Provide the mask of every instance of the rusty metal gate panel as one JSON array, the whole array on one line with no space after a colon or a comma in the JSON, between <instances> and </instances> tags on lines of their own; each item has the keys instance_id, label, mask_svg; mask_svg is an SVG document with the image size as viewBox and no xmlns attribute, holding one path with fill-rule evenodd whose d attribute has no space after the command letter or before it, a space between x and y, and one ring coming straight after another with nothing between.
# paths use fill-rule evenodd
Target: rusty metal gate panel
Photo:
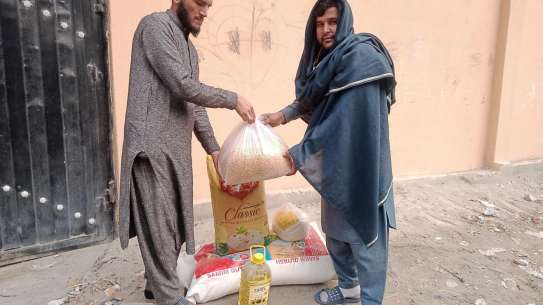
<instances>
[{"instance_id":1,"label":"rusty metal gate panel","mask_svg":"<svg viewBox=\"0 0 543 305\"><path fill-rule=\"evenodd\" d=\"M113 176L111 142L111 113L107 69L107 43L104 29L105 7L103 0L0 0L0 265L64 250L81 247L113 239Z\"/></svg>"}]
</instances>

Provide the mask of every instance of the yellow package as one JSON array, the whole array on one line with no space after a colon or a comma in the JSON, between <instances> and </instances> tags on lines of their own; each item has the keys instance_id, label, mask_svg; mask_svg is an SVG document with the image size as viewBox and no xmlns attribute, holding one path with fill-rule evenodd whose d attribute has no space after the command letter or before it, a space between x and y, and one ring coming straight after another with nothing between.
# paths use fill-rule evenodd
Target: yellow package
<instances>
[{"instance_id":1,"label":"yellow package","mask_svg":"<svg viewBox=\"0 0 543 305\"><path fill-rule=\"evenodd\" d=\"M257 182L231 186L227 186L220 180L214 165L212 157L208 155L207 164L210 187L215 229L215 239L216 253L219 255L225 255L244 251L249 249L251 245L265 244L265 241L269 234L269 228L265 200L265 191L263 182Z\"/></svg>"},{"instance_id":2,"label":"yellow package","mask_svg":"<svg viewBox=\"0 0 543 305\"><path fill-rule=\"evenodd\" d=\"M282 205L275 213L272 218L272 229L279 238L286 241L299 241L305 239L308 232L309 223L306 214L291 203L287 202Z\"/></svg>"}]
</instances>

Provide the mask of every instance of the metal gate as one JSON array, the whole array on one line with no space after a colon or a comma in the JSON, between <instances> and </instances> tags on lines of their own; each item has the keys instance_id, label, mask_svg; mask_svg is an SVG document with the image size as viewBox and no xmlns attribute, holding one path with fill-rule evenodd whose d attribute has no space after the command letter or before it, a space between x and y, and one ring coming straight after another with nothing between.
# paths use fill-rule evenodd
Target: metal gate
<instances>
[{"instance_id":1,"label":"metal gate","mask_svg":"<svg viewBox=\"0 0 543 305\"><path fill-rule=\"evenodd\" d=\"M103 0L0 0L0 265L64 250L82 247L111 239L113 235L113 179L111 141L111 114L107 73L107 48L104 27L105 9Z\"/></svg>"}]
</instances>

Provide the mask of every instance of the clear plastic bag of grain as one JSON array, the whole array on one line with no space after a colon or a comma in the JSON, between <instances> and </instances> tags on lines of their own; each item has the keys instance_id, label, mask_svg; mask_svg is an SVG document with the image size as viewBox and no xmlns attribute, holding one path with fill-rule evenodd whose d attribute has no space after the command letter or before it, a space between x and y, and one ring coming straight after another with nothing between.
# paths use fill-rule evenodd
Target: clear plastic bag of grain
<instances>
[{"instance_id":1,"label":"clear plastic bag of grain","mask_svg":"<svg viewBox=\"0 0 543 305\"><path fill-rule=\"evenodd\" d=\"M224 143L220 152L218 162L219 172L226 185L236 185L250 182L261 181L279 177L287 175L290 171L290 162L285 156L288 150L288 148L283 140L274 131L269 125L266 125L259 120L252 124L242 123L233 130Z\"/></svg>"},{"instance_id":2,"label":"clear plastic bag of grain","mask_svg":"<svg viewBox=\"0 0 543 305\"><path fill-rule=\"evenodd\" d=\"M281 240L288 241L297 241L304 240L307 235L309 226L308 215L291 203L288 202L281 205L281 207L273 213L272 220L272 229L278 236Z\"/></svg>"}]
</instances>

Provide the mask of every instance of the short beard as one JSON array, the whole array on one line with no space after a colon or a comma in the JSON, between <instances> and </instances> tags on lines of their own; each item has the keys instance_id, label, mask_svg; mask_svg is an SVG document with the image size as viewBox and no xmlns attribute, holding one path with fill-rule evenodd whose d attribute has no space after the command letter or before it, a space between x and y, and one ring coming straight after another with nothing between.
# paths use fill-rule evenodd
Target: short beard
<instances>
[{"instance_id":1,"label":"short beard","mask_svg":"<svg viewBox=\"0 0 543 305\"><path fill-rule=\"evenodd\" d=\"M182 24L193 36L197 37L200 32L200 28L194 28L191 24L188 16L188 12L185 7L184 1L182 1L179 5L177 11L177 15L180 20Z\"/></svg>"}]
</instances>

